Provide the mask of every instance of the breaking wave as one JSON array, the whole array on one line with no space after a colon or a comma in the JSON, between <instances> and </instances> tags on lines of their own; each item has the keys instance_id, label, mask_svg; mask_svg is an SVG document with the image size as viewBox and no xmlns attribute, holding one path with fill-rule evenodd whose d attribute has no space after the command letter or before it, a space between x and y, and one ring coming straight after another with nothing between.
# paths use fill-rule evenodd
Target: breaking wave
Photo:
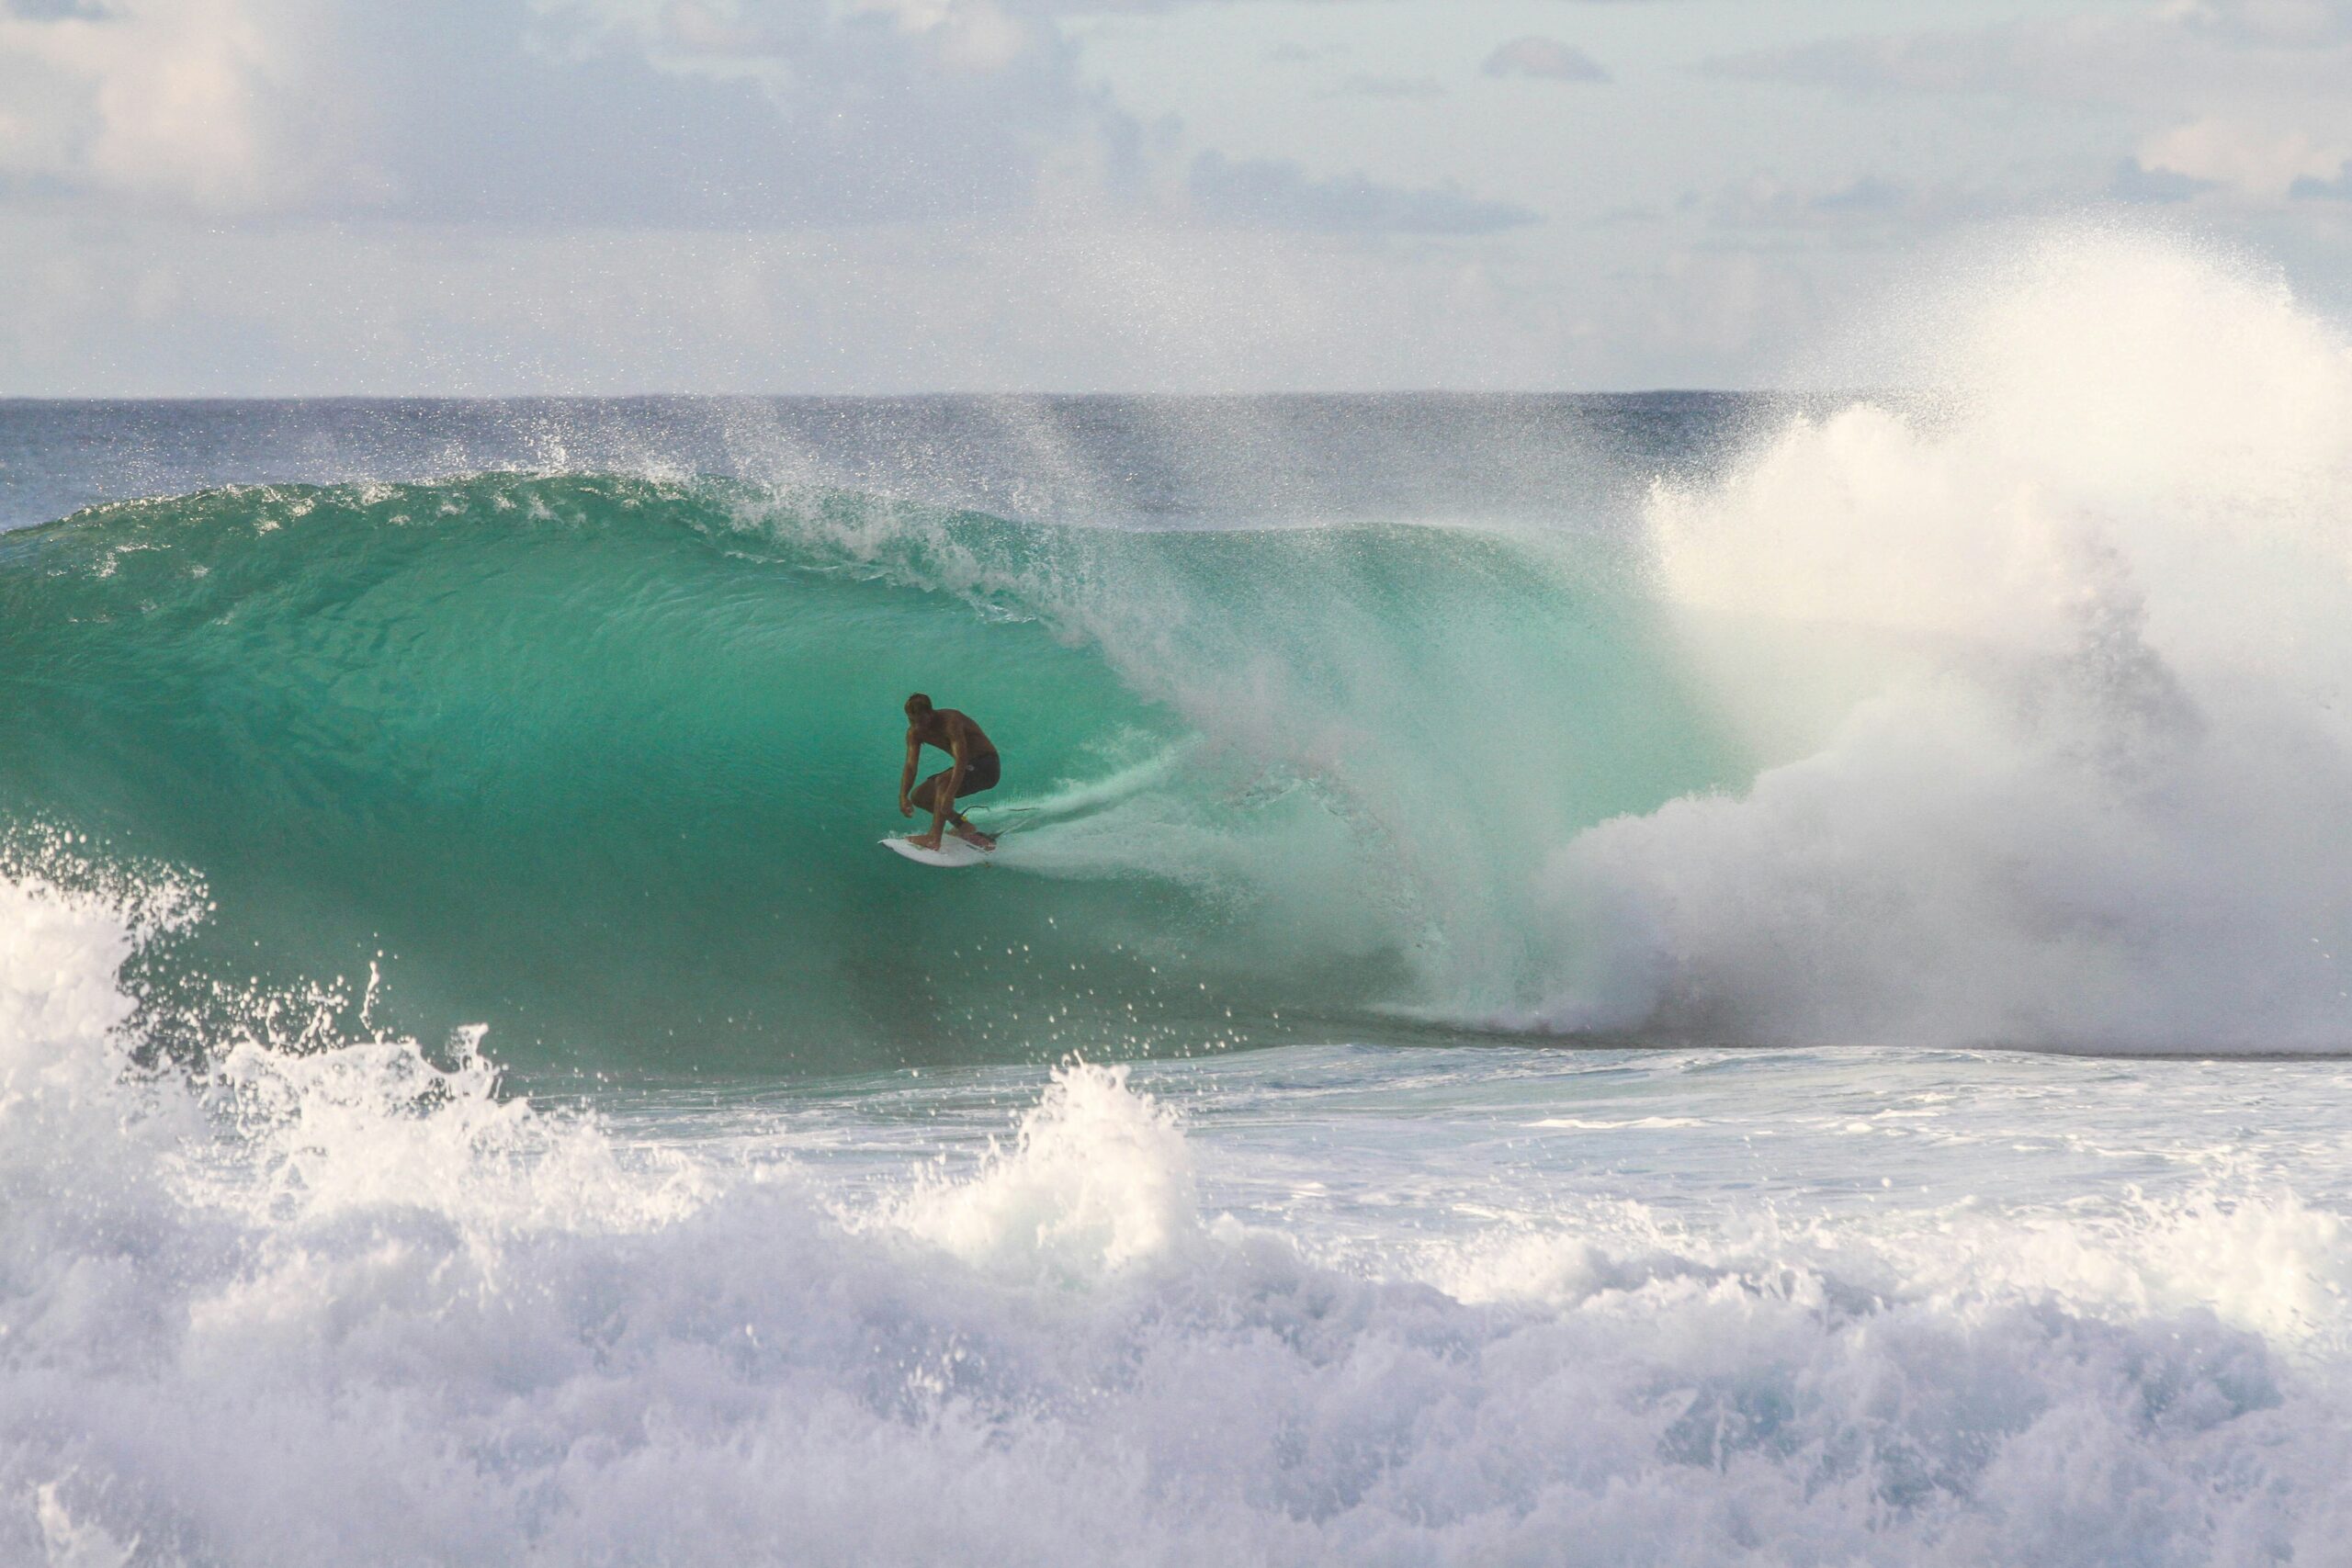
<instances>
[{"instance_id":1,"label":"breaking wave","mask_svg":"<svg viewBox=\"0 0 2352 1568\"><path fill-rule=\"evenodd\" d=\"M1218 1214L1198 1194L1217 1158L1116 1068L1064 1068L1000 1149L951 1167L911 1166L879 1193L827 1182L779 1122L765 1157L622 1138L597 1117L503 1100L467 1042L437 1066L398 1038L355 1037L294 1055L225 1034L201 1073L141 1068L121 965L186 910L167 900L141 914L55 864L0 882L0 1557L47 1562L1488 1562L2210 1564L2329 1561L2351 1519L2342 1221L2282 1194L2245 1190L2123 1210L1952 1213L1929 1224L1680 1218L1629 1202L1558 1208L1535 1227L1471 1230L1342 1269L1281 1231Z\"/></svg>"},{"instance_id":2,"label":"breaking wave","mask_svg":"<svg viewBox=\"0 0 2352 1568\"><path fill-rule=\"evenodd\" d=\"M2046 244L1945 312L1915 371L1934 394L1797 417L1702 479L1660 482L1638 528L1366 525L1184 531L1023 522L846 494L601 475L492 475L429 483L240 489L107 507L0 538L0 816L204 880L215 909L141 972L159 1016L200 1017L208 987L331 994L334 1018L435 1038L481 1023L507 1064L583 1071L826 1070L1092 1051L1120 1055L1295 1038L1396 1039L1427 1024L1747 1043L2010 1044L2102 1051L2338 1051L2352 1043L2352 364L2340 333L2264 277L2146 242L2080 237ZM977 713L1005 750L1008 779L981 814L1008 835L990 873L940 877L888 857L903 694L916 688Z\"/></svg>"}]
</instances>

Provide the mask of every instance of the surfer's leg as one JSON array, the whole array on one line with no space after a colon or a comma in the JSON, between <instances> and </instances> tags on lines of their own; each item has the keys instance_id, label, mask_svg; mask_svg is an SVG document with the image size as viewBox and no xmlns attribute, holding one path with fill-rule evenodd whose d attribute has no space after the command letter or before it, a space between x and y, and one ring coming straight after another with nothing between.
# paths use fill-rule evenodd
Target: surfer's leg
<instances>
[{"instance_id":1,"label":"surfer's leg","mask_svg":"<svg viewBox=\"0 0 2352 1568\"><path fill-rule=\"evenodd\" d=\"M966 816L951 807L946 819L947 825L959 838L983 848L993 848L995 843L994 838L976 829Z\"/></svg>"},{"instance_id":2,"label":"surfer's leg","mask_svg":"<svg viewBox=\"0 0 2352 1568\"><path fill-rule=\"evenodd\" d=\"M991 755L979 759L968 768L963 787L958 793L958 798L993 788L1001 777L997 758ZM976 829L961 812L955 810L951 803L948 820L958 837L981 848L993 848L996 841L993 837Z\"/></svg>"},{"instance_id":3,"label":"surfer's leg","mask_svg":"<svg viewBox=\"0 0 2352 1568\"><path fill-rule=\"evenodd\" d=\"M925 848L937 848L944 818L960 821L946 802L947 772L942 772L923 780L910 793L909 799L918 813L931 817L931 825L925 832L911 836L910 841Z\"/></svg>"}]
</instances>

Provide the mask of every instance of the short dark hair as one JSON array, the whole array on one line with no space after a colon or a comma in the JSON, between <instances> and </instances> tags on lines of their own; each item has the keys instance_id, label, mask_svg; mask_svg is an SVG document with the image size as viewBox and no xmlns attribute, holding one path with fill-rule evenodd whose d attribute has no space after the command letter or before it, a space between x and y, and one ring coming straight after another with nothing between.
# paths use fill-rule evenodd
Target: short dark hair
<instances>
[{"instance_id":1,"label":"short dark hair","mask_svg":"<svg viewBox=\"0 0 2352 1568\"><path fill-rule=\"evenodd\" d=\"M932 699L926 694L919 692L910 695L905 704L905 710L910 716L930 713L933 709Z\"/></svg>"}]
</instances>

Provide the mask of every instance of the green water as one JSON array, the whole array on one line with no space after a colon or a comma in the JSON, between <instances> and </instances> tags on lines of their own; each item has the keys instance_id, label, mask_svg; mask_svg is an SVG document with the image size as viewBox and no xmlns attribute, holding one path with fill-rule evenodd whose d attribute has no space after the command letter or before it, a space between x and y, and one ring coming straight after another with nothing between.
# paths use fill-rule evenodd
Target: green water
<instances>
[{"instance_id":1,"label":"green water","mask_svg":"<svg viewBox=\"0 0 2352 1568\"><path fill-rule=\"evenodd\" d=\"M1605 545L1393 526L1178 534L1048 527L872 501L618 479L494 476L439 484L236 490L107 508L0 538L0 813L90 835L102 856L183 867L205 881L218 912L157 961L153 983L198 1007L198 975L267 994L344 976L342 1011L429 1040L481 1022L501 1058L534 1070L807 1071L1058 1054L1187 1050L1312 1032L1375 1032L1393 1010L1508 1006L1558 934L1532 927L1524 886L1541 843L1738 773L1688 697L1639 594L1636 564ZM930 873L888 855L906 693L917 688L982 719L1007 763L978 819L1011 829L1000 864L971 874Z\"/></svg>"}]
</instances>

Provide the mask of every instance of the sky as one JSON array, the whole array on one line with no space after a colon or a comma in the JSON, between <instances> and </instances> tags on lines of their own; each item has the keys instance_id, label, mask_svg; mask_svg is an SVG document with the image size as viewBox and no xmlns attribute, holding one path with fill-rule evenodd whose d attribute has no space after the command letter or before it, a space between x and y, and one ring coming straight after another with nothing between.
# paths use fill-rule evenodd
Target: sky
<instances>
[{"instance_id":1,"label":"sky","mask_svg":"<svg viewBox=\"0 0 2352 1568\"><path fill-rule=\"evenodd\" d=\"M70 396L1561 389L1792 386L1853 374L1822 352L1870 302L2056 223L2145 224L2274 266L2324 310L2352 299L2352 0L0 0L0 396Z\"/></svg>"}]
</instances>

